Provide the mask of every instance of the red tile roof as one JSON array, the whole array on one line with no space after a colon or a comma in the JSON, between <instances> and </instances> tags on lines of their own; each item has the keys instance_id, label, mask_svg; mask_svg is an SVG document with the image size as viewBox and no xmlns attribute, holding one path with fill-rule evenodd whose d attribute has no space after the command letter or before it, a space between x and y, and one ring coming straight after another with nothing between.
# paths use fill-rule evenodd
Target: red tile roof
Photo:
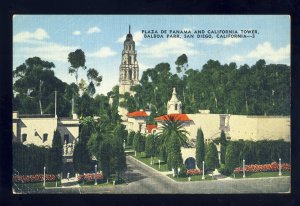
<instances>
[{"instance_id":1,"label":"red tile roof","mask_svg":"<svg viewBox=\"0 0 300 206\"><path fill-rule=\"evenodd\" d=\"M191 121L186 114L170 114L166 115L160 116L156 118L155 117L155 121L162 121L169 120L170 117L172 117L175 119L173 120L184 121Z\"/></svg>"},{"instance_id":2,"label":"red tile roof","mask_svg":"<svg viewBox=\"0 0 300 206\"><path fill-rule=\"evenodd\" d=\"M147 117L148 116L146 112L144 111L137 111L129 113L126 115L129 117Z\"/></svg>"},{"instance_id":3,"label":"red tile roof","mask_svg":"<svg viewBox=\"0 0 300 206\"><path fill-rule=\"evenodd\" d=\"M149 134L150 133L151 133L153 129L157 128L157 125L152 124L148 124L147 123L146 128Z\"/></svg>"}]
</instances>

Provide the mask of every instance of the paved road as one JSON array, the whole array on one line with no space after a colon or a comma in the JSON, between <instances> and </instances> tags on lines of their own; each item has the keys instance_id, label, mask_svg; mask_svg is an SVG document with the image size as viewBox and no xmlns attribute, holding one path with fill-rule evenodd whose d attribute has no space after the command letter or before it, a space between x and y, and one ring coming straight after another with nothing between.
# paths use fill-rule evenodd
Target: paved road
<instances>
[{"instance_id":1,"label":"paved road","mask_svg":"<svg viewBox=\"0 0 300 206\"><path fill-rule=\"evenodd\" d=\"M232 180L224 179L211 181L185 182L176 182L167 177L144 165L130 156L127 156L127 161L128 169L123 176L127 181L128 185L120 185L105 187L88 187L74 188L48 189L41 193L76 193L85 194L89 193L106 194L172 194L176 193L199 194L218 194L241 193L269 193L288 192L290 187L290 177L285 177L263 178L257 179L253 178L245 179L230 179Z\"/></svg>"}]
</instances>

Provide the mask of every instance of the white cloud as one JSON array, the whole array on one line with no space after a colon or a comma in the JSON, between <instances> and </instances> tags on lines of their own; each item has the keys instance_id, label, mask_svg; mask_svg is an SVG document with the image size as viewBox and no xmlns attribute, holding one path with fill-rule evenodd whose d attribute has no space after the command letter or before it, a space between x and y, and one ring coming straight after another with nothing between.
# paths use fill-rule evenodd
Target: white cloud
<instances>
[{"instance_id":1,"label":"white cloud","mask_svg":"<svg viewBox=\"0 0 300 206\"><path fill-rule=\"evenodd\" d=\"M81 32L78 30L75 31L71 34L76 35L81 35Z\"/></svg>"},{"instance_id":2,"label":"white cloud","mask_svg":"<svg viewBox=\"0 0 300 206\"><path fill-rule=\"evenodd\" d=\"M136 45L140 45L142 40L143 40L143 35L141 31L136 31L138 32L135 32L131 35L133 35L133 40L135 41ZM118 38L117 42L122 43L125 41L126 37L126 35L121 36L123 37Z\"/></svg>"},{"instance_id":3,"label":"white cloud","mask_svg":"<svg viewBox=\"0 0 300 206\"><path fill-rule=\"evenodd\" d=\"M13 41L14 43L21 42L28 42L33 40L37 40L39 41L50 38L48 34L44 29L40 28L39 28L34 31L35 32L31 32L25 31L26 32L21 32L13 36Z\"/></svg>"},{"instance_id":4,"label":"white cloud","mask_svg":"<svg viewBox=\"0 0 300 206\"><path fill-rule=\"evenodd\" d=\"M101 48L97 51L92 53L88 53L87 55L93 57L105 58L106 57L114 56L118 53L114 51L109 47L103 47Z\"/></svg>"},{"instance_id":5,"label":"white cloud","mask_svg":"<svg viewBox=\"0 0 300 206\"><path fill-rule=\"evenodd\" d=\"M260 44L252 51L243 56L244 55L235 55L229 58L229 60L236 61L244 61L247 59L264 59L272 63L277 63L283 60L289 59L290 57L290 44L288 44L284 47L282 47L278 49L277 50L273 48L270 42L265 42L261 44Z\"/></svg>"},{"instance_id":6,"label":"white cloud","mask_svg":"<svg viewBox=\"0 0 300 206\"><path fill-rule=\"evenodd\" d=\"M177 38L170 38L167 40L159 43L148 47L146 48L142 48L139 53L140 53L149 57L156 58L167 57L171 55L178 55L178 56L184 53L189 56L192 56L200 54L200 51L196 50L193 43L185 41L185 40Z\"/></svg>"},{"instance_id":7,"label":"white cloud","mask_svg":"<svg viewBox=\"0 0 300 206\"><path fill-rule=\"evenodd\" d=\"M99 27L95 26L93 27L92 27L87 30L87 34L97 33L101 32L101 29Z\"/></svg>"},{"instance_id":8,"label":"white cloud","mask_svg":"<svg viewBox=\"0 0 300 206\"><path fill-rule=\"evenodd\" d=\"M239 43L243 40L239 38L226 38L222 40L220 39L214 39L200 40L201 43L209 45L216 45L231 46L235 44Z\"/></svg>"},{"instance_id":9,"label":"white cloud","mask_svg":"<svg viewBox=\"0 0 300 206\"><path fill-rule=\"evenodd\" d=\"M41 44L36 47L24 47L19 49L16 54L18 56L22 56L26 58L37 56L48 61L54 61L67 62L68 56L69 53L77 49L79 47L75 46L67 46L54 43L45 43Z\"/></svg>"}]
</instances>

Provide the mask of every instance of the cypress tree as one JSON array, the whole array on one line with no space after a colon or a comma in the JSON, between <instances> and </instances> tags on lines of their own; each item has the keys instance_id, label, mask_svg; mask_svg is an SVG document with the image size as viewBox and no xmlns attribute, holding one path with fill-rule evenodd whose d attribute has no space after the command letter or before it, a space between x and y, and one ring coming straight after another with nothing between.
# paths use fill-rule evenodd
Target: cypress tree
<instances>
[{"instance_id":1,"label":"cypress tree","mask_svg":"<svg viewBox=\"0 0 300 206\"><path fill-rule=\"evenodd\" d=\"M136 133L134 137L133 144L134 149L138 152L141 152L145 150L145 141L143 137L139 131L138 133Z\"/></svg>"},{"instance_id":2,"label":"cypress tree","mask_svg":"<svg viewBox=\"0 0 300 206\"><path fill-rule=\"evenodd\" d=\"M221 133L220 138L221 149L220 147L221 151L221 163L224 164L225 162L226 147L228 142L227 142L225 134L225 133L222 129Z\"/></svg>"},{"instance_id":3,"label":"cypress tree","mask_svg":"<svg viewBox=\"0 0 300 206\"><path fill-rule=\"evenodd\" d=\"M111 147L112 151L111 158L112 166L112 171L116 172L118 179L119 179L120 172L121 173L126 170L127 167L126 162L126 157L124 149L122 142L116 132L111 142Z\"/></svg>"},{"instance_id":4,"label":"cypress tree","mask_svg":"<svg viewBox=\"0 0 300 206\"><path fill-rule=\"evenodd\" d=\"M214 143L210 143L207 148L205 156L205 164L207 169L210 170L214 170L214 169L219 167L218 154L217 149Z\"/></svg>"},{"instance_id":5,"label":"cypress tree","mask_svg":"<svg viewBox=\"0 0 300 206\"><path fill-rule=\"evenodd\" d=\"M201 168L202 166L202 161L204 161L205 157L205 149L204 136L201 128L197 130L196 145L196 161L198 168Z\"/></svg>"},{"instance_id":6,"label":"cypress tree","mask_svg":"<svg viewBox=\"0 0 300 206\"><path fill-rule=\"evenodd\" d=\"M93 166L89 152L87 147L87 143L92 131L90 127L89 129L89 126L83 126L81 131L80 133L79 140L75 146L73 156L74 167L75 171L81 174L84 173L90 172L93 170Z\"/></svg>"},{"instance_id":7,"label":"cypress tree","mask_svg":"<svg viewBox=\"0 0 300 206\"><path fill-rule=\"evenodd\" d=\"M135 133L136 132L132 131L128 134L127 139L127 144L128 146L132 146L133 145L133 141L135 134Z\"/></svg>"},{"instance_id":8,"label":"cypress tree","mask_svg":"<svg viewBox=\"0 0 300 206\"><path fill-rule=\"evenodd\" d=\"M100 164L100 169L102 170L103 174L106 178L109 178L111 173L111 164L112 148L110 142L108 140L104 140L100 145L99 148L100 152L98 154L97 159L99 160Z\"/></svg>"},{"instance_id":9,"label":"cypress tree","mask_svg":"<svg viewBox=\"0 0 300 206\"><path fill-rule=\"evenodd\" d=\"M150 134L152 135L148 135L146 138L145 147L145 151L146 157L153 157L155 155L156 151L154 136L155 135Z\"/></svg>"},{"instance_id":10,"label":"cypress tree","mask_svg":"<svg viewBox=\"0 0 300 206\"><path fill-rule=\"evenodd\" d=\"M228 145L226 150L225 161L225 173L227 174L231 174L235 168L239 166L240 162L239 158L240 150L240 143L236 141L230 141Z\"/></svg>"},{"instance_id":11,"label":"cypress tree","mask_svg":"<svg viewBox=\"0 0 300 206\"><path fill-rule=\"evenodd\" d=\"M47 169L49 173L54 174L59 174L62 170L62 164L63 166L62 158L62 154L63 150L61 141L61 137L60 133L56 130L55 132L54 130L54 134L52 142L52 147L51 147L47 156Z\"/></svg>"},{"instance_id":12,"label":"cypress tree","mask_svg":"<svg viewBox=\"0 0 300 206\"><path fill-rule=\"evenodd\" d=\"M180 144L179 140L173 132L170 137L170 141L168 141L167 145L167 149L168 153L167 160L168 169L170 170L173 168L174 168L176 172L178 167L182 168L183 161L182 157Z\"/></svg>"}]
</instances>

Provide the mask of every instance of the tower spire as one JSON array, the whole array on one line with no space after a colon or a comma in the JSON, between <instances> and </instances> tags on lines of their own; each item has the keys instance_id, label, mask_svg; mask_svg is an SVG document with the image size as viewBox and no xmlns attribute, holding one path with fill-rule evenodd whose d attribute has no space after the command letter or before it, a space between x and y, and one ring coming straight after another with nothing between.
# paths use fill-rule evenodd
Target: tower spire
<instances>
[{"instance_id":1,"label":"tower spire","mask_svg":"<svg viewBox=\"0 0 300 206\"><path fill-rule=\"evenodd\" d=\"M131 27L129 23L129 34L131 34Z\"/></svg>"}]
</instances>

